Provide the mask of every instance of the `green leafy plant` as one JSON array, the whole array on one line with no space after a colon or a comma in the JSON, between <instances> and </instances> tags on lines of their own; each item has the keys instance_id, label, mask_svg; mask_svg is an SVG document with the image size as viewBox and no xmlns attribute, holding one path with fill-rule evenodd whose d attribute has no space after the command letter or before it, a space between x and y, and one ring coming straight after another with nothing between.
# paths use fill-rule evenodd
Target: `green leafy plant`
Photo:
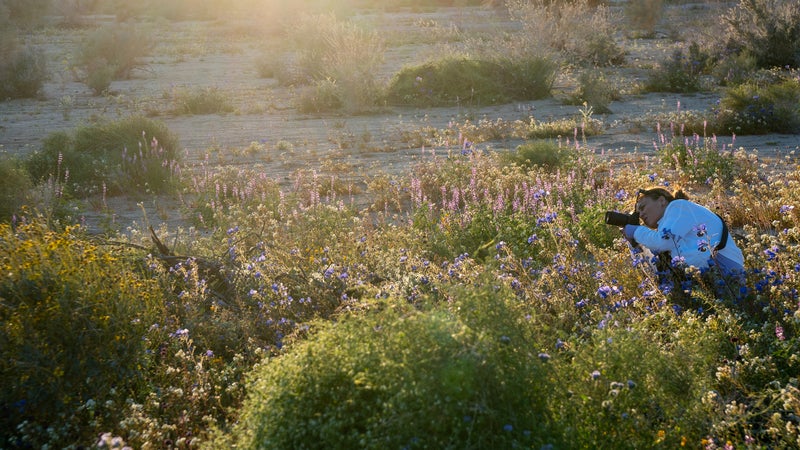
<instances>
[{"instance_id":1,"label":"green leafy plant","mask_svg":"<svg viewBox=\"0 0 800 450\"><path fill-rule=\"evenodd\" d=\"M525 167L537 166L546 170L555 170L566 164L570 156L570 152L566 149L560 146L557 142L549 140L540 140L527 142L517 147L515 153L509 153L507 159Z\"/></svg>"}]
</instances>

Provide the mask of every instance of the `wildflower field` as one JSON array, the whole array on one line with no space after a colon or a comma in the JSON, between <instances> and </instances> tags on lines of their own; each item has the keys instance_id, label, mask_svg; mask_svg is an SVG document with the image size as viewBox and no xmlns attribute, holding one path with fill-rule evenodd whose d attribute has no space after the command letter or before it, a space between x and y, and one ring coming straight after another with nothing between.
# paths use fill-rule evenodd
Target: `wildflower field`
<instances>
[{"instance_id":1,"label":"wildflower field","mask_svg":"<svg viewBox=\"0 0 800 450\"><path fill-rule=\"evenodd\" d=\"M756 36L728 44L727 60L686 46L692 62L676 52L654 72L646 89L707 89L721 96L714 109L639 117L625 125L653 130L647 151L604 150L588 143L610 127L597 113L612 102L612 90L588 68L577 89L562 98L578 111L573 117L553 120L466 119L395 132L393 143L378 144L341 133L329 155L303 148L301 141L255 142L246 148L183 150L162 116L230 114L229 98L217 89L172 90L164 95L170 111L87 122L72 130L54 131L29 155L0 158L0 449L58 448L207 449L441 449L640 449L644 448L789 449L800 447L800 163L794 151L767 154L736 145L736 134L800 132L800 61L776 62L759 53ZM383 87L365 71L357 76L313 64L348 61L379 50L354 24L327 15L303 17L298 39L316 27L334 33L312 46L338 58L298 53L295 69L312 75L294 107L318 114L370 114L392 101L422 109L460 101L462 92L503 73L503 82L474 96L490 103L552 96L555 73L574 63L589 68L624 66L624 51L600 34L584 36L587 25L611 26L602 2L578 2L580 23L554 23L543 3L511 2L507 6L523 36L543 38L554 25L571 38L546 43L561 57L505 48L512 61L496 56L500 38L468 36L422 23L465 47L464 54L402 69ZM681 189L725 218L746 259L743 285L674 261L669 271L661 272L649 257L631 250L618 228L603 223L606 211L632 212L637 188ZM393 153L397 144L414 150L402 167L368 172L341 155L354 146L371 155ZM785 4L784 18L800 19L791 2L744 0L726 16L734 30L755 9ZM121 197L137 206L137 218L123 224L110 204ZM179 223L165 221L148 206L168 202L182 215ZM644 36L654 32L645 11L625 10ZM110 98L107 85L87 77L87 87ZM25 2L0 3L0 16L16 11ZM88 227L81 211L92 210L101 222ZM746 75L733 70L748 61L754 65ZM109 71L87 70L94 76L116 76ZM95 50L104 41L85 34Z\"/></svg>"}]
</instances>

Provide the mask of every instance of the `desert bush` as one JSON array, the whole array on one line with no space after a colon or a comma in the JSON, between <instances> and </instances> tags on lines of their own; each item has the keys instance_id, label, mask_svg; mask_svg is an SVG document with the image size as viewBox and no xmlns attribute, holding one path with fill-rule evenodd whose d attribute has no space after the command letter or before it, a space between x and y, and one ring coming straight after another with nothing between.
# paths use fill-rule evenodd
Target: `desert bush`
<instances>
[{"instance_id":1,"label":"desert bush","mask_svg":"<svg viewBox=\"0 0 800 450\"><path fill-rule=\"evenodd\" d=\"M616 31L616 19L606 5L590 6L588 0L579 0L572 2L552 2L544 0L527 1L515 0L507 2L511 16L522 24L522 37L526 47L535 48L544 45L562 55L567 61L582 64L602 66L617 64L624 60L624 52L614 39Z\"/></svg>"},{"instance_id":2,"label":"desert bush","mask_svg":"<svg viewBox=\"0 0 800 450\"><path fill-rule=\"evenodd\" d=\"M774 72L767 73L764 80L750 81L736 86L728 87L716 110L715 127L723 132L739 134L793 133L800 129L800 83L792 72L787 73Z\"/></svg>"},{"instance_id":3,"label":"desert bush","mask_svg":"<svg viewBox=\"0 0 800 450\"><path fill-rule=\"evenodd\" d=\"M51 232L39 220L13 227L0 223L3 279L0 283L1 316L0 340L3 355L0 372L4 388L0 394L0 404L3 410L0 445L10 448L43 448L51 445L66 446L93 440L104 427L110 427L124 415L123 410L106 409L106 401L122 400L143 387L148 358L142 338L163 303L162 292L154 281L141 277L121 256L97 247L81 237L78 229Z\"/></svg>"},{"instance_id":4,"label":"desert bush","mask_svg":"<svg viewBox=\"0 0 800 450\"><path fill-rule=\"evenodd\" d=\"M757 62L755 57L751 55L746 51L742 51L721 59L712 67L711 72L720 85L727 86L731 86L741 84L750 79L757 70Z\"/></svg>"},{"instance_id":5,"label":"desert bush","mask_svg":"<svg viewBox=\"0 0 800 450\"><path fill-rule=\"evenodd\" d=\"M38 96L48 75L45 58L42 51L31 48L13 49L0 64L0 100L11 98L29 98Z\"/></svg>"},{"instance_id":6,"label":"desert bush","mask_svg":"<svg viewBox=\"0 0 800 450\"><path fill-rule=\"evenodd\" d=\"M176 173L180 156L177 137L169 131L163 123L137 116L80 127L71 134L66 132L55 132L46 137L41 150L29 156L26 166L34 182L41 183L54 175L67 173L67 191L79 195L104 192L111 194L120 193L145 193L166 192L175 187Z\"/></svg>"},{"instance_id":7,"label":"desert bush","mask_svg":"<svg viewBox=\"0 0 800 450\"><path fill-rule=\"evenodd\" d=\"M301 78L309 82L330 80L336 83L339 98L345 110L358 112L373 107L378 99L380 89L377 80L377 72L383 60L384 45L378 33L363 30L351 22L341 22L331 15L305 15L300 18L299 23L294 23L289 33L297 53L297 67Z\"/></svg>"},{"instance_id":8,"label":"desert bush","mask_svg":"<svg viewBox=\"0 0 800 450\"><path fill-rule=\"evenodd\" d=\"M611 112L609 105L611 101L621 99L617 90L613 88L603 74L594 70L590 70L581 72L578 78L578 87L575 93L570 96L569 103L576 105L581 105L585 103L593 108L593 112L600 114L607 114Z\"/></svg>"},{"instance_id":9,"label":"desert bush","mask_svg":"<svg viewBox=\"0 0 800 450\"><path fill-rule=\"evenodd\" d=\"M87 72L85 80L86 85L91 89L93 94L97 96L106 94L109 90L112 82L115 78L116 69L114 66L108 65L105 60L99 60L93 62L91 65L87 67Z\"/></svg>"},{"instance_id":10,"label":"desert bush","mask_svg":"<svg viewBox=\"0 0 800 450\"><path fill-rule=\"evenodd\" d=\"M686 93L699 91L701 87L700 71L699 62L693 60L685 55L682 49L676 49L668 59L664 61L650 72L648 79L645 85L646 90L652 92L677 92Z\"/></svg>"},{"instance_id":11,"label":"desert bush","mask_svg":"<svg viewBox=\"0 0 800 450\"><path fill-rule=\"evenodd\" d=\"M344 104L343 98L343 93L339 85L332 79L314 81L312 85L308 88L303 90L295 99L296 106L299 112L304 113L318 113L335 111L341 109Z\"/></svg>"},{"instance_id":12,"label":"desert bush","mask_svg":"<svg viewBox=\"0 0 800 450\"><path fill-rule=\"evenodd\" d=\"M13 216L19 213L22 206L25 205L30 195L29 191L33 185L26 170L22 162L17 158L12 157L6 154L0 154L0 223L5 222L10 222Z\"/></svg>"},{"instance_id":13,"label":"desert bush","mask_svg":"<svg viewBox=\"0 0 800 450\"><path fill-rule=\"evenodd\" d=\"M536 166L546 170L555 170L567 163L571 153L556 142L551 140L539 140L537 141L530 141L518 146L514 152L507 154L507 160L525 167L529 167Z\"/></svg>"},{"instance_id":14,"label":"desert bush","mask_svg":"<svg viewBox=\"0 0 800 450\"><path fill-rule=\"evenodd\" d=\"M234 112L234 108L225 94L219 88L213 87L207 87L203 88L176 88L169 94L175 106L173 111L177 114L187 114L196 115Z\"/></svg>"},{"instance_id":15,"label":"desert bush","mask_svg":"<svg viewBox=\"0 0 800 450\"><path fill-rule=\"evenodd\" d=\"M78 63L88 74L94 71L113 69L114 79L126 79L130 77L133 70L146 64L142 59L149 54L152 44L151 35L138 29L134 25L120 24L114 24L99 28L88 34L81 45L76 59Z\"/></svg>"},{"instance_id":16,"label":"desert bush","mask_svg":"<svg viewBox=\"0 0 800 450\"><path fill-rule=\"evenodd\" d=\"M651 37L655 34L655 29L663 13L664 4L664 0L642 0L640 1L631 1L626 3L624 8L625 16L628 22L633 28L637 30L645 37Z\"/></svg>"},{"instance_id":17,"label":"desert bush","mask_svg":"<svg viewBox=\"0 0 800 450\"><path fill-rule=\"evenodd\" d=\"M421 106L464 105L487 105L507 102L513 100L528 100L544 98L550 95L550 91L555 77L555 64L546 58L517 61L496 61L465 58L447 58L416 66L404 67L391 81L386 93L387 101L392 104Z\"/></svg>"},{"instance_id":18,"label":"desert bush","mask_svg":"<svg viewBox=\"0 0 800 450\"><path fill-rule=\"evenodd\" d=\"M737 52L746 52L754 57L757 67L769 69L776 67L797 67L800 63L800 5L796 2L788 0L740 0L737 5L724 15L723 19L727 25L727 31L725 35L728 41L728 47Z\"/></svg>"}]
</instances>

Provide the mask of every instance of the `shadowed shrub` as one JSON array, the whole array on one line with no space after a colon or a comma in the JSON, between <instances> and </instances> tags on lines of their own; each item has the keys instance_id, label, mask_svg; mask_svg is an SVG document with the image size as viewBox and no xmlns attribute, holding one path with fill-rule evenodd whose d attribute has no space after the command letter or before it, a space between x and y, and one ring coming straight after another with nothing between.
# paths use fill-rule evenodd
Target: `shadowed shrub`
<instances>
[{"instance_id":1,"label":"shadowed shrub","mask_svg":"<svg viewBox=\"0 0 800 450\"><path fill-rule=\"evenodd\" d=\"M100 413L106 401L123 400L143 383L148 358L142 338L163 301L161 288L152 280L143 279L117 256L83 240L73 229L55 233L36 221L13 228L7 224L0 224L0 267L5 275L0 282L0 345L3 355L0 365L0 380L3 386L0 396L0 447L8 448L44 448L49 441L65 446L95 438L103 428L112 426L124 414L122 409Z\"/></svg>"},{"instance_id":2,"label":"shadowed shrub","mask_svg":"<svg viewBox=\"0 0 800 450\"><path fill-rule=\"evenodd\" d=\"M32 98L38 95L47 77L46 62L42 51L26 48L13 50L0 64L0 101L10 98Z\"/></svg>"},{"instance_id":3,"label":"shadowed shrub","mask_svg":"<svg viewBox=\"0 0 800 450\"><path fill-rule=\"evenodd\" d=\"M32 186L29 176L20 160L11 157L6 154L0 154L0 222L9 222L14 214L19 213L19 209L23 206L28 199L29 194L29 190Z\"/></svg>"},{"instance_id":4,"label":"shadowed shrub","mask_svg":"<svg viewBox=\"0 0 800 450\"><path fill-rule=\"evenodd\" d=\"M96 70L105 70L112 69L114 79L128 79L134 69L144 66L143 58L148 55L152 46L152 41L150 35L137 29L133 25L123 24L115 24L101 27L88 34L82 43L77 58L78 63L88 74Z\"/></svg>"},{"instance_id":5,"label":"shadowed shrub","mask_svg":"<svg viewBox=\"0 0 800 450\"><path fill-rule=\"evenodd\" d=\"M464 58L448 58L402 69L393 79L387 89L387 101L391 104L427 107L456 105L475 106L497 104L515 100L531 100L549 97L555 76L556 66L554 62L545 58L534 58L515 61L505 60L498 61Z\"/></svg>"}]
</instances>

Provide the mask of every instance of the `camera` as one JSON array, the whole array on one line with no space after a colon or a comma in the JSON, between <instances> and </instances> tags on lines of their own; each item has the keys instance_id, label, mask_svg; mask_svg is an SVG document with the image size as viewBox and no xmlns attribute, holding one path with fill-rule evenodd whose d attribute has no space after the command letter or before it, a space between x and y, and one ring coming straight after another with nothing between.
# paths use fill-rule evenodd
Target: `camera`
<instances>
[{"instance_id":1,"label":"camera","mask_svg":"<svg viewBox=\"0 0 800 450\"><path fill-rule=\"evenodd\" d=\"M605 223L609 225L615 225L613 226L623 227L628 224L633 225L639 225L640 221L638 212L634 212L630 214L623 213L614 211L607 211L605 214Z\"/></svg>"}]
</instances>

